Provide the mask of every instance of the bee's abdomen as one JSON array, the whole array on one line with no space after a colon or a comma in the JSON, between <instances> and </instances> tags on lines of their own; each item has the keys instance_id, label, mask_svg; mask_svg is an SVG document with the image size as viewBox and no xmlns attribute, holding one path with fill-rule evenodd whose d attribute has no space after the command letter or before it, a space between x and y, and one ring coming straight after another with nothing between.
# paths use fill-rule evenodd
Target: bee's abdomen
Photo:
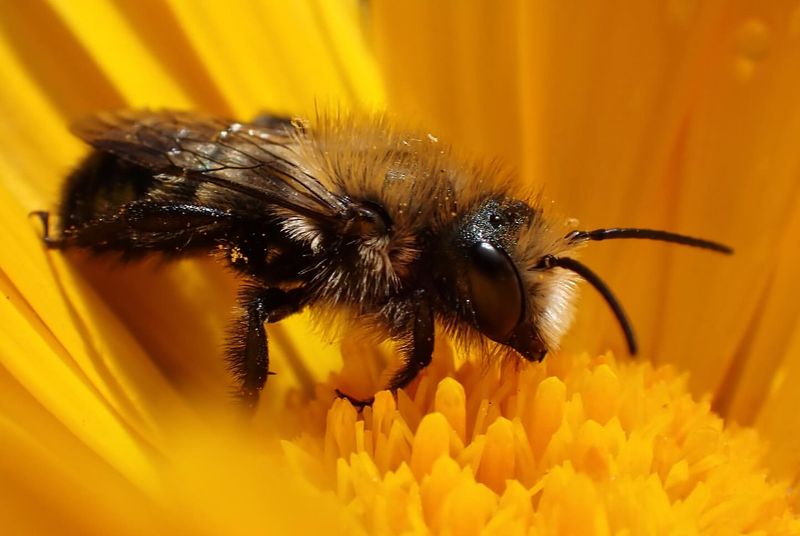
<instances>
[{"instance_id":1,"label":"bee's abdomen","mask_svg":"<svg viewBox=\"0 0 800 536\"><path fill-rule=\"evenodd\" d=\"M152 172L142 167L121 159L110 153L95 151L88 156L68 178L64 187L60 212L61 229L65 229L78 227L101 216L115 213L123 204L143 198L154 181Z\"/></svg>"}]
</instances>

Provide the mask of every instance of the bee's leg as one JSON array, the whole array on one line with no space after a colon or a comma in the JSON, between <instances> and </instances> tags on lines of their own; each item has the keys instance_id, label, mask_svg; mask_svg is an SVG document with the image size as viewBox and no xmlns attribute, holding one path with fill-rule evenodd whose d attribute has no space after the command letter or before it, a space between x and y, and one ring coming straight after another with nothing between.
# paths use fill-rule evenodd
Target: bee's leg
<instances>
[{"instance_id":1,"label":"bee's leg","mask_svg":"<svg viewBox=\"0 0 800 536\"><path fill-rule=\"evenodd\" d=\"M206 249L213 246L217 237L223 234L230 225L232 216L225 211L203 206L187 204L165 204L149 201L133 201L122 206L114 213L97 217L79 226L66 228L59 240L63 246L88 248L96 252L111 251L120 251L129 256L139 255L151 252L162 252L176 255L190 249Z\"/></svg>"},{"instance_id":2,"label":"bee's leg","mask_svg":"<svg viewBox=\"0 0 800 536\"><path fill-rule=\"evenodd\" d=\"M302 287L286 291L280 289L249 286L240 291L239 302L242 313L234 322L231 329L226 354L230 369L240 385L236 394L244 407L253 410L257 404L259 396L269 374L269 365L267 335L264 324L277 322L301 309L305 305L307 293Z\"/></svg>"},{"instance_id":3,"label":"bee's leg","mask_svg":"<svg viewBox=\"0 0 800 536\"><path fill-rule=\"evenodd\" d=\"M411 330L411 344L404 349L404 363L401 369L395 373L389 383L389 389L395 391L406 386L417 377L420 372L430 364L434 346L434 320L431 302L425 298L423 291L418 291L413 302L414 308Z\"/></svg>"},{"instance_id":4,"label":"bee's leg","mask_svg":"<svg viewBox=\"0 0 800 536\"><path fill-rule=\"evenodd\" d=\"M418 291L409 305L412 309L410 324L408 331L409 344L403 346L403 355L404 361L402 366L392 377L387 388L393 392L406 386L417 377L420 372L430 364L434 345L434 318L431 303L426 298L423 291ZM374 397L364 400L358 400L343 393L337 389L336 393L340 398L344 398L351 402L354 406L360 409L373 403Z\"/></svg>"},{"instance_id":5,"label":"bee's leg","mask_svg":"<svg viewBox=\"0 0 800 536\"><path fill-rule=\"evenodd\" d=\"M50 235L50 231L49 220L50 214L48 211L40 210L30 212L28 216L33 216L38 218L42 224L43 230L42 240L48 248L57 249L63 245L63 238L55 238Z\"/></svg>"}]
</instances>

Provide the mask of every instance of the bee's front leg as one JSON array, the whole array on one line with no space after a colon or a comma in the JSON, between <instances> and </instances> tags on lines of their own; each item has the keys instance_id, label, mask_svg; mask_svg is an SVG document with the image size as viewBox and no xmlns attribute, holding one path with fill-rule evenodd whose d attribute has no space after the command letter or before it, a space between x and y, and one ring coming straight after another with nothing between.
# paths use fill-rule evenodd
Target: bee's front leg
<instances>
[{"instance_id":1,"label":"bee's front leg","mask_svg":"<svg viewBox=\"0 0 800 536\"><path fill-rule=\"evenodd\" d=\"M420 372L430 364L434 345L434 319L432 305L425 295L423 290L416 292L412 300L407 304L411 311L407 336L400 339L407 339L410 343L402 345L403 363L402 367L393 374L387 388L393 392L406 386L417 377ZM344 398L360 409L373 403L374 397L364 400L356 399L336 390L337 397Z\"/></svg>"},{"instance_id":2,"label":"bee's front leg","mask_svg":"<svg viewBox=\"0 0 800 536\"><path fill-rule=\"evenodd\" d=\"M269 374L269 364L267 334L263 324L277 322L303 308L306 303L307 292L302 287L286 291L280 289L249 286L240 291L239 301L241 314L234 322L230 331L229 340L226 354L230 369L240 384L236 394L243 406L251 411L255 409L262 389Z\"/></svg>"}]
</instances>

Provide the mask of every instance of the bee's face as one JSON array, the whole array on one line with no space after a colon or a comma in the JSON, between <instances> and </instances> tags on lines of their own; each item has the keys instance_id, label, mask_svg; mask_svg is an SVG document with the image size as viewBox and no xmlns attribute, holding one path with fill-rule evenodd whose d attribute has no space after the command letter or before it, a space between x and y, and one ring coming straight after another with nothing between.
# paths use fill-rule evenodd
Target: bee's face
<instances>
[{"instance_id":1,"label":"bee's face","mask_svg":"<svg viewBox=\"0 0 800 536\"><path fill-rule=\"evenodd\" d=\"M549 349L533 320L529 291L520 268L509 253L515 250L521 231L529 225L535 213L529 206L519 201L499 198L489 198L458 223L448 244L442 248L445 253L438 264L442 285L446 287L445 294L460 316L488 338L514 349L528 360L541 360Z\"/></svg>"}]
</instances>

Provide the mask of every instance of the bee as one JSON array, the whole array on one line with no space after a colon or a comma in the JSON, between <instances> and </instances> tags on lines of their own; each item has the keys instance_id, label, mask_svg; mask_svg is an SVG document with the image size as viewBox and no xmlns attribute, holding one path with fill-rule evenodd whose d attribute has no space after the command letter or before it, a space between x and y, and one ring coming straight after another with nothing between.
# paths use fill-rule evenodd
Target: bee
<instances>
[{"instance_id":1,"label":"bee","mask_svg":"<svg viewBox=\"0 0 800 536\"><path fill-rule=\"evenodd\" d=\"M309 307L321 311L341 311L358 321L381 327L386 337L396 342L403 361L386 386L393 392L407 385L431 362L436 321L462 340L486 343L491 351L516 354L529 361L541 361L558 343L570 323L577 281L585 280L601 294L621 326L631 355L637 351L633 329L618 300L596 274L575 258L576 249L590 241L637 238L664 241L725 253L733 251L720 243L660 230L619 228L566 232L490 169L467 162L434 136L398 131L380 117L367 119L319 117L315 124L271 115L243 123L178 111L125 111L93 115L73 126L74 133L94 149L66 180L60 207L58 236L48 234L48 213L40 210L46 246L61 249L78 248L131 261L154 253L173 258L212 252L244 280L238 299L240 311L232 326L226 355L243 405L253 409L270 373L266 326ZM370 403L336 392L360 406Z\"/></svg>"}]
</instances>

